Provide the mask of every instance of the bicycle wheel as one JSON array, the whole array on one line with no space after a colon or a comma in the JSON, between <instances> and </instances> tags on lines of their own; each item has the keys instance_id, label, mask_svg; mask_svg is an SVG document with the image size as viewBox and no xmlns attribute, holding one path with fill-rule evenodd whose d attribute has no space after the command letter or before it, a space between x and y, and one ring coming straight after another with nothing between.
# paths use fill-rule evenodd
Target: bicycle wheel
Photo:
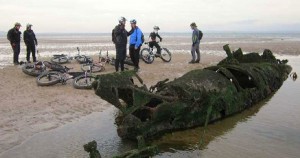
<instances>
[{"instance_id":1,"label":"bicycle wheel","mask_svg":"<svg viewBox=\"0 0 300 158\"><path fill-rule=\"evenodd\" d=\"M88 64L82 64L81 66L81 70L85 72L89 72L93 73L102 71L103 69L104 71L104 67L100 66L102 65Z\"/></svg>"},{"instance_id":2,"label":"bicycle wheel","mask_svg":"<svg viewBox=\"0 0 300 158\"><path fill-rule=\"evenodd\" d=\"M55 56L51 58L51 60L53 63L64 64L68 62L68 58L65 56Z\"/></svg>"},{"instance_id":3,"label":"bicycle wheel","mask_svg":"<svg viewBox=\"0 0 300 158\"><path fill-rule=\"evenodd\" d=\"M161 57L160 58L165 62L170 62L172 57L170 52L167 48L163 48L161 51Z\"/></svg>"},{"instance_id":4,"label":"bicycle wheel","mask_svg":"<svg viewBox=\"0 0 300 158\"><path fill-rule=\"evenodd\" d=\"M79 56L74 58L78 61L76 62L79 62L80 64L84 63L87 63L88 61L91 62L93 61L91 57L85 56Z\"/></svg>"},{"instance_id":5,"label":"bicycle wheel","mask_svg":"<svg viewBox=\"0 0 300 158\"><path fill-rule=\"evenodd\" d=\"M151 55L150 50L149 48L145 48L141 50L141 53L142 59L145 63L149 64L153 63L154 59L154 56Z\"/></svg>"},{"instance_id":6,"label":"bicycle wheel","mask_svg":"<svg viewBox=\"0 0 300 158\"><path fill-rule=\"evenodd\" d=\"M38 75L42 74L43 70L41 69L36 69L34 65L30 64L26 64L26 65L22 67L22 72L28 75L35 77L40 76Z\"/></svg>"},{"instance_id":7,"label":"bicycle wheel","mask_svg":"<svg viewBox=\"0 0 300 158\"><path fill-rule=\"evenodd\" d=\"M82 75L77 77L73 80L73 87L77 89L92 89L92 84L95 80L95 77L91 75L86 75L88 76Z\"/></svg>"},{"instance_id":8,"label":"bicycle wheel","mask_svg":"<svg viewBox=\"0 0 300 158\"><path fill-rule=\"evenodd\" d=\"M61 76L60 78L60 73L56 72L46 72L48 73L43 73L37 77L37 81L36 79L38 85L41 86L49 86L54 85L60 82L61 78L60 80Z\"/></svg>"}]
</instances>

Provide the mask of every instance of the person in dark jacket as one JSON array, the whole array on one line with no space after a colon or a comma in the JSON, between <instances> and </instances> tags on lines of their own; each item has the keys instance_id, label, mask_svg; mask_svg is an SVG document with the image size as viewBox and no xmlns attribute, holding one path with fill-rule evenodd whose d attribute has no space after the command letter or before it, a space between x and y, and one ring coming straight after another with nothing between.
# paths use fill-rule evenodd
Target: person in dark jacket
<instances>
[{"instance_id":1,"label":"person in dark jacket","mask_svg":"<svg viewBox=\"0 0 300 158\"><path fill-rule=\"evenodd\" d=\"M36 45L38 45L38 44L35 34L31 28L32 26L32 24L27 24L26 30L24 32L23 36L24 36L23 38L25 42L27 48L26 51L27 49L27 54L26 59L29 64L30 62L30 55L32 52L33 62L36 62Z\"/></svg>"},{"instance_id":2,"label":"person in dark jacket","mask_svg":"<svg viewBox=\"0 0 300 158\"><path fill-rule=\"evenodd\" d=\"M7 34L7 39L9 40L13 50L13 63L16 65L20 64L19 63L20 46L21 36L21 32L19 31L21 26L21 24L17 22L17 24L16 22L14 28L10 29Z\"/></svg>"},{"instance_id":3,"label":"person in dark jacket","mask_svg":"<svg viewBox=\"0 0 300 158\"><path fill-rule=\"evenodd\" d=\"M119 20L119 24L113 29L112 36L112 40L115 45L116 49L116 54L115 69L117 73L119 70L119 66L121 67L121 71L124 71L124 62L126 57L127 45L127 38L130 34L132 32L127 32L126 28L125 30L126 18L124 17L120 17Z\"/></svg>"},{"instance_id":4,"label":"person in dark jacket","mask_svg":"<svg viewBox=\"0 0 300 158\"><path fill-rule=\"evenodd\" d=\"M192 49L191 47L192 60L188 63L192 64L201 62L200 61L200 34L198 28L197 30L197 26L196 23L192 22L190 26L193 31L192 38ZM196 55L197 53L197 57Z\"/></svg>"},{"instance_id":5,"label":"person in dark jacket","mask_svg":"<svg viewBox=\"0 0 300 158\"><path fill-rule=\"evenodd\" d=\"M142 32L138 26L136 25L137 21L134 19L130 21L132 29L133 30L131 35L130 36L130 40L129 45L130 43L129 49L129 53L132 61L134 65L134 70L137 71L139 70L139 59L140 49L143 43L142 42Z\"/></svg>"},{"instance_id":6,"label":"person in dark jacket","mask_svg":"<svg viewBox=\"0 0 300 158\"><path fill-rule=\"evenodd\" d=\"M156 56L160 56L161 52L161 48L156 40L156 36L157 37L161 40L159 41L162 42L162 38L161 37L158 33L158 29L159 31L160 29L158 26L154 26L154 31L150 33L150 37L149 35L150 39L149 45L152 49L154 45L155 46L157 50Z\"/></svg>"}]
</instances>

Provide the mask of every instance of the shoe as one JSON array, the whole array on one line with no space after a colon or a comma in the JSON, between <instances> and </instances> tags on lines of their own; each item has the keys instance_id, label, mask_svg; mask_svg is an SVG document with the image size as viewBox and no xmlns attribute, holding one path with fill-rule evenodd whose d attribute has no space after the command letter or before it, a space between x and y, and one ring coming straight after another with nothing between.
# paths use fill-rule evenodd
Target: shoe
<instances>
[{"instance_id":1,"label":"shoe","mask_svg":"<svg viewBox=\"0 0 300 158\"><path fill-rule=\"evenodd\" d=\"M161 54L155 54L155 57L161 57Z\"/></svg>"},{"instance_id":2,"label":"shoe","mask_svg":"<svg viewBox=\"0 0 300 158\"><path fill-rule=\"evenodd\" d=\"M134 70L136 72L140 71L139 70L139 67L135 67Z\"/></svg>"},{"instance_id":3,"label":"shoe","mask_svg":"<svg viewBox=\"0 0 300 158\"><path fill-rule=\"evenodd\" d=\"M196 61L192 60L188 63L190 64L194 64L195 62Z\"/></svg>"},{"instance_id":4,"label":"shoe","mask_svg":"<svg viewBox=\"0 0 300 158\"><path fill-rule=\"evenodd\" d=\"M27 63L31 63L31 61L27 61Z\"/></svg>"},{"instance_id":5,"label":"shoe","mask_svg":"<svg viewBox=\"0 0 300 158\"><path fill-rule=\"evenodd\" d=\"M193 63L200 63L200 60L197 60Z\"/></svg>"},{"instance_id":6,"label":"shoe","mask_svg":"<svg viewBox=\"0 0 300 158\"><path fill-rule=\"evenodd\" d=\"M19 65L21 63L17 62L14 62L14 65Z\"/></svg>"}]
</instances>

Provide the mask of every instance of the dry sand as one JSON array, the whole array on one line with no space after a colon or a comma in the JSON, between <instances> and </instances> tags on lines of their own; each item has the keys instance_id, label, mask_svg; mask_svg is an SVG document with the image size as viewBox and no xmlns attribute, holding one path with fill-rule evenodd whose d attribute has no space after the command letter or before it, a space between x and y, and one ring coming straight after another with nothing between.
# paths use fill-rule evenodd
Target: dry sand
<instances>
[{"instance_id":1,"label":"dry sand","mask_svg":"<svg viewBox=\"0 0 300 158\"><path fill-rule=\"evenodd\" d=\"M77 90L72 87L70 81L65 85L58 84L50 87L40 87L36 85L35 78L24 74L19 66L12 66L0 70L0 77L1 75L0 85L0 153L9 149L21 143L35 134L39 132L50 130L61 126L69 122L77 120L93 112L98 112L104 110L110 105L99 97L95 95L93 90ZM153 64L145 64L141 59L140 63L141 69L139 74L143 79L147 86L153 85L158 81L166 78L173 79L182 75L190 70L205 67L209 65L215 64L222 59L222 57L202 55L201 64L187 64L191 57L187 54L173 54L173 60L169 63L163 63L160 59L156 58ZM67 64L66 66L75 68L74 71L79 71L79 65L73 61L71 64ZM114 66L108 65L104 73L114 72Z\"/></svg>"}]
</instances>

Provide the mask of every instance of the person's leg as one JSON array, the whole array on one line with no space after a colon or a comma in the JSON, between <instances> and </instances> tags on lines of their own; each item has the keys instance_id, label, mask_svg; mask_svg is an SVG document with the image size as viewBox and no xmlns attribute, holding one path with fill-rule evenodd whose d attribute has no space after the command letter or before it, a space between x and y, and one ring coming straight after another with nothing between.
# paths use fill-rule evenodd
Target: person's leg
<instances>
[{"instance_id":1,"label":"person's leg","mask_svg":"<svg viewBox=\"0 0 300 158\"><path fill-rule=\"evenodd\" d=\"M20 48L20 44L16 44L16 63L19 64L19 60Z\"/></svg>"},{"instance_id":2,"label":"person's leg","mask_svg":"<svg viewBox=\"0 0 300 158\"><path fill-rule=\"evenodd\" d=\"M137 47L139 48L135 50L134 59L135 57L135 62L136 66L135 64L136 69L139 69L139 58L140 60L139 53L140 55L139 51L140 53L140 47Z\"/></svg>"},{"instance_id":3,"label":"person's leg","mask_svg":"<svg viewBox=\"0 0 300 158\"><path fill-rule=\"evenodd\" d=\"M126 54L127 50L125 49L127 49L126 46L127 45L123 46L122 51L122 56L120 60L121 70L122 71L124 71L124 65L125 61L124 63L126 56Z\"/></svg>"},{"instance_id":4,"label":"person's leg","mask_svg":"<svg viewBox=\"0 0 300 158\"><path fill-rule=\"evenodd\" d=\"M33 62L36 62L36 48L34 44L33 43L31 50L32 52Z\"/></svg>"},{"instance_id":5,"label":"person's leg","mask_svg":"<svg viewBox=\"0 0 300 158\"><path fill-rule=\"evenodd\" d=\"M199 63L201 58L200 59L200 54L199 45L200 44L196 45L196 49L195 49L197 56L197 58L195 62L198 63Z\"/></svg>"},{"instance_id":6,"label":"person's leg","mask_svg":"<svg viewBox=\"0 0 300 158\"><path fill-rule=\"evenodd\" d=\"M192 60L188 63L194 63L195 61L195 46L192 46L191 50Z\"/></svg>"},{"instance_id":7,"label":"person's leg","mask_svg":"<svg viewBox=\"0 0 300 158\"><path fill-rule=\"evenodd\" d=\"M120 51L120 47L116 46L116 54L115 67L116 72L120 71L119 70L119 66L120 60L119 61L120 56L119 58Z\"/></svg>"},{"instance_id":8,"label":"person's leg","mask_svg":"<svg viewBox=\"0 0 300 158\"><path fill-rule=\"evenodd\" d=\"M160 45L156 42L155 41L154 45L157 49L157 54L161 54L161 49Z\"/></svg>"},{"instance_id":9,"label":"person's leg","mask_svg":"<svg viewBox=\"0 0 300 158\"><path fill-rule=\"evenodd\" d=\"M135 50L134 52L135 47L134 49L135 46L134 45L130 45L129 49L129 53L131 60L135 66L135 60L134 56Z\"/></svg>"},{"instance_id":10,"label":"person's leg","mask_svg":"<svg viewBox=\"0 0 300 158\"><path fill-rule=\"evenodd\" d=\"M32 46L28 44L27 46L26 44L26 53L27 51L26 57L26 61L29 62L30 60L31 47Z\"/></svg>"}]
</instances>

